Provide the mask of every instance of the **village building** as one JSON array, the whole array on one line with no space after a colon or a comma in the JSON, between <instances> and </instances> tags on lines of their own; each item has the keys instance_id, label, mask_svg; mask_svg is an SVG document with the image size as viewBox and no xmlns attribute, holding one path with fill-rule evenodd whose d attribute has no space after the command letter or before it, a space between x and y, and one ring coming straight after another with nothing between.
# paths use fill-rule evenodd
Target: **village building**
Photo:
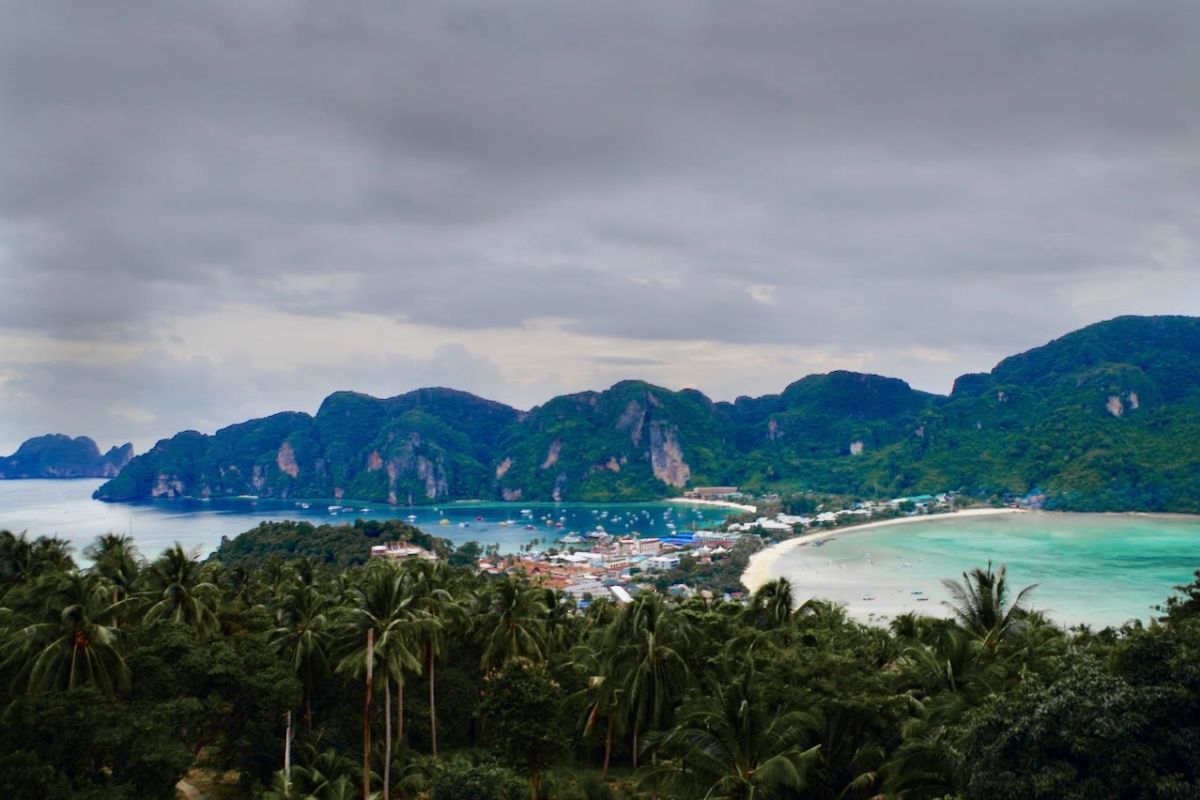
<instances>
[{"instance_id":1,"label":"village building","mask_svg":"<svg viewBox=\"0 0 1200 800\"><path fill-rule=\"evenodd\" d=\"M742 496L737 486L705 486L703 487L695 487L684 492L683 496L685 499L704 500L724 500Z\"/></svg>"},{"instance_id":2,"label":"village building","mask_svg":"<svg viewBox=\"0 0 1200 800\"><path fill-rule=\"evenodd\" d=\"M432 561L439 559L436 553L406 542L391 542L372 546L370 552L372 558L380 557L397 560L403 560L411 558L420 558Z\"/></svg>"}]
</instances>

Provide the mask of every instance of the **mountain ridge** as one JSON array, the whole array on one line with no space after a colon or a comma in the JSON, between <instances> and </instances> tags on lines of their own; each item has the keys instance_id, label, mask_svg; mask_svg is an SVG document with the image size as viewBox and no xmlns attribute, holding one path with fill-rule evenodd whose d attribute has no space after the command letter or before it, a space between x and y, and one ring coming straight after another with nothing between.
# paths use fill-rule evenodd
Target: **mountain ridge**
<instances>
[{"instance_id":1,"label":"mountain ridge","mask_svg":"<svg viewBox=\"0 0 1200 800\"><path fill-rule=\"evenodd\" d=\"M328 395L314 415L289 411L223 428L210 436L187 431L161 441L95 492L99 499L120 501L160 497L253 494L272 497L342 498L407 505L464 499L533 500L644 500L678 493L688 486L729 483L757 490L812 491L878 495L956 489L979 495L1046 493L1047 506L1083 510L1200 510L1200 368L1200 318L1121 317L1087 326L1000 362L989 372L962 375L947 396L918 391L899 378L844 371L805 376L775 394L718 402L693 389L675 391L637 380L620 381L607 389L556 396L526 412L452 388L425 388L384 399L345 390Z\"/></svg>"}]
</instances>

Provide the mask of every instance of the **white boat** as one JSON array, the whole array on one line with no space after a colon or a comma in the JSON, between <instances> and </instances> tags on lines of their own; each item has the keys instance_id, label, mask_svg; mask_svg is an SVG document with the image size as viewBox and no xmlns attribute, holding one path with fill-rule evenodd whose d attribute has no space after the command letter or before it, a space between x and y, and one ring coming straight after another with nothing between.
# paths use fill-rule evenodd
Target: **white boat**
<instances>
[{"instance_id":1,"label":"white boat","mask_svg":"<svg viewBox=\"0 0 1200 800\"><path fill-rule=\"evenodd\" d=\"M583 538L576 534L572 533L564 536L559 539L559 542L563 544L576 544L584 542Z\"/></svg>"}]
</instances>

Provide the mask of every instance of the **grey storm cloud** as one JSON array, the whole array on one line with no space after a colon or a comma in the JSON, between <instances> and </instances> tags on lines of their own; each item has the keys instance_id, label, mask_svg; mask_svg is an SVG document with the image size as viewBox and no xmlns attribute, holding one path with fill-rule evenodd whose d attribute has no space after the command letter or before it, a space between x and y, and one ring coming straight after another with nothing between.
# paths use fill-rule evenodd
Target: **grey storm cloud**
<instances>
[{"instance_id":1,"label":"grey storm cloud","mask_svg":"<svg viewBox=\"0 0 1200 800\"><path fill-rule=\"evenodd\" d=\"M1116 313L1200 312L1200 56L1200 6L1170 2L869 2L487 3L107 3L5 2L0 45L0 333L152 344L174 317L238 304L316 319L366 313L457 331L457 339L550 317L570 333L646 342L693 339L733 345L818 347L857 352L906 345L1004 353ZM652 370L656 359L635 354L626 364ZM601 367L621 366L620 355L593 354Z\"/></svg>"}]
</instances>

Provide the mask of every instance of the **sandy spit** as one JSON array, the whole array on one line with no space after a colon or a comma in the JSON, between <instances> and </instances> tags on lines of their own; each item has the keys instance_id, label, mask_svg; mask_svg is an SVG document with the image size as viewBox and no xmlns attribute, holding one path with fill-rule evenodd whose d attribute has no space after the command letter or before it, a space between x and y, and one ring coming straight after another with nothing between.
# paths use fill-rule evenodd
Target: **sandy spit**
<instances>
[{"instance_id":1,"label":"sandy spit","mask_svg":"<svg viewBox=\"0 0 1200 800\"><path fill-rule=\"evenodd\" d=\"M866 530L906 524L956 520L972 517L994 516L1010 514L1028 513L1025 509L1011 508L971 508L948 513L902 517L863 524L822 530L795 537L771 546L752 555L740 581L752 592L778 577L774 567L779 558L804 543L833 536L842 537Z\"/></svg>"}]
</instances>

